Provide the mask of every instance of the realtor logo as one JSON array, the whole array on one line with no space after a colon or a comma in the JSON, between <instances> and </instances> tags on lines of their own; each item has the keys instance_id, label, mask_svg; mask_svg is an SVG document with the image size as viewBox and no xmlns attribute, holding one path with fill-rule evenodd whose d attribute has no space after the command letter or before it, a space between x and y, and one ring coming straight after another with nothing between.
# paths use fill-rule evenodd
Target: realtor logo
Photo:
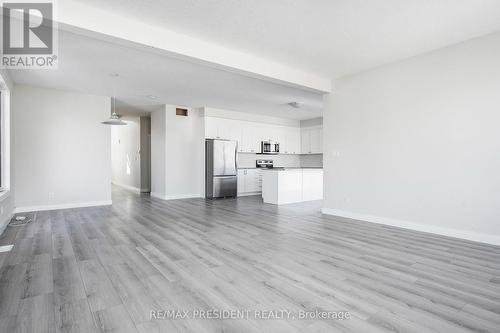
<instances>
[{"instance_id":1,"label":"realtor logo","mask_svg":"<svg viewBox=\"0 0 500 333\"><path fill-rule=\"evenodd\" d=\"M54 4L51 0L42 2L6 2L2 3L2 40L1 44L2 48L2 56L1 67L6 68L24 69L53 68L57 68L57 56L55 50L57 45L56 40L56 30L54 16Z\"/></svg>"}]
</instances>

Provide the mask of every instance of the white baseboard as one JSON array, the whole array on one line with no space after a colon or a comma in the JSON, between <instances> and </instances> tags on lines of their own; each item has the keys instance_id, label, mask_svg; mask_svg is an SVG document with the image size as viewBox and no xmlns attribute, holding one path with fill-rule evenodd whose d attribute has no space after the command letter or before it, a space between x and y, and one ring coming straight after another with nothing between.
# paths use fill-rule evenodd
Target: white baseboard
<instances>
[{"instance_id":1,"label":"white baseboard","mask_svg":"<svg viewBox=\"0 0 500 333\"><path fill-rule=\"evenodd\" d=\"M153 192L150 193L151 197L153 197L164 200L171 200L184 199L195 198L199 198L201 197L200 194L187 194L169 195L165 195Z\"/></svg>"},{"instance_id":2,"label":"white baseboard","mask_svg":"<svg viewBox=\"0 0 500 333\"><path fill-rule=\"evenodd\" d=\"M500 236L491 235L464 230L459 229L447 228L417 223L401 220L382 217L339 210L327 208L322 208L322 214L347 218L367 222L380 224L403 228L418 231L441 235L446 236L468 240L491 244L496 245L500 245Z\"/></svg>"},{"instance_id":3,"label":"white baseboard","mask_svg":"<svg viewBox=\"0 0 500 333\"><path fill-rule=\"evenodd\" d=\"M104 206L112 205L112 200L107 200L105 201L86 202L82 203L74 203L64 204L48 205L32 206L16 207L14 211L16 213L20 213L37 211L58 210L62 209L81 208L85 207Z\"/></svg>"},{"instance_id":4,"label":"white baseboard","mask_svg":"<svg viewBox=\"0 0 500 333\"><path fill-rule=\"evenodd\" d=\"M248 192L246 193L238 193L237 195L238 197L251 196L262 195L262 192Z\"/></svg>"}]
</instances>

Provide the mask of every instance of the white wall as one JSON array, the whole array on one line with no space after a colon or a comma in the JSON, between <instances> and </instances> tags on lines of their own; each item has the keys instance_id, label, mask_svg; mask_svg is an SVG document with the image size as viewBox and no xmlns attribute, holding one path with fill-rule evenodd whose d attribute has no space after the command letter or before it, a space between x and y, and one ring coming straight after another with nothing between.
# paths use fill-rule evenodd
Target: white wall
<instances>
[{"instance_id":1,"label":"white wall","mask_svg":"<svg viewBox=\"0 0 500 333\"><path fill-rule=\"evenodd\" d=\"M111 126L111 141L112 173L112 182L117 185L133 190L140 191L141 187L141 171L140 148L140 117L130 117L122 119L128 123L124 126Z\"/></svg>"},{"instance_id":2,"label":"white wall","mask_svg":"<svg viewBox=\"0 0 500 333\"><path fill-rule=\"evenodd\" d=\"M151 195L154 196L163 198L166 194L166 116L166 111L164 107L151 113Z\"/></svg>"},{"instance_id":3,"label":"white wall","mask_svg":"<svg viewBox=\"0 0 500 333\"><path fill-rule=\"evenodd\" d=\"M202 177L204 171L201 167L204 161L204 119L198 110L189 108L187 117L176 115L176 106L166 105L167 121L167 132L166 149L167 153L166 180L166 194L168 198L189 197L200 197L200 193Z\"/></svg>"},{"instance_id":4,"label":"white wall","mask_svg":"<svg viewBox=\"0 0 500 333\"><path fill-rule=\"evenodd\" d=\"M12 108L12 93L14 86L9 75L6 70L0 68L0 88L2 92L0 103L0 109L2 113L1 125L2 137L2 175L4 191L0 195L0 235L7 225L9 223L14 211L14 202L15 192L13 184L14 166L13 157L14 153L13 148L13 131Z\"/></svg>"},{"instance_id":5,"label":"white wall","mask_svg":"<svg viewBox=\"0 0 500 333\"><path fill-rule=\"evenodd\" d=\"M167 105L160 110L153 112L151 116L151 173L152 195L164 199L176 199L202 196L204 181L203 175L204 151L204 119L200 110L188 108L188 117L176 116L176 106Z\"/></svg>"},{"instance_id":6,"label":"white wall","mask_svg":"<svg viewBox=\"0 0 500 333\"><path fill-rule=\"evenodd\" d=\"M13 95L14 137L14 167L15 171L14 185L16 189L15 204L17 210L33 210L105 204L111 204L111 171L110 128L100 123L110 115L110 98L57 90L45 89L27 86L16 86Z\"/></svg>"},{"instance_id":7,"label":"white wall","mask_svg":"<svg viewBox=\"0 0 500 333\"><path fill-rule=\"evenodd\" d=\"M338 81L335 86L335 92L325 98L324 127L324 150L325 186L324 212L339 215L482 241L500 244L500 34L494 34Z\"/></svg>"}]
</instances>

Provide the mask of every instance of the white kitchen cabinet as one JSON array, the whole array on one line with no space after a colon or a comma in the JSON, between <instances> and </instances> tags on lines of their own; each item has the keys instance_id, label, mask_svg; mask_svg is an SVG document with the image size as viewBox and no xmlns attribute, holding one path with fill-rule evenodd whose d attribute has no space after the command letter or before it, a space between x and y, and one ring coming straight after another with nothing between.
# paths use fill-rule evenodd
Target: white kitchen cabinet
<instances>
[{"instance_id":1,"label":"white kitchen cabinet","mask_svg":"<svg viewBox=\"0 0 500 333\"><path fill-rule=\"evenodd\" d=\"M238 195L242 196L247 195L256 195L262 193L262 170L258 169L238 169L238 182L237 180L238 187Z\"/></svg>"},{"instance_id":2,"label":"white kitchen cabinet","mask_svg":"<svg viewBox=\"0 0 500 333\"><path fill-rule=\"evenodd\" d=\"M280 153L287 154L297 154L301 153L301 133L300 128L267 124L214 117L205 117L205 137L208 138L234 140L238 142L238 151L244 153L259 153L261 149L261 141L271 140L280 143Z\"/></svg>"},{"instance_id":3,"label":"white kitchen cabinet","mask_svg":"<svg viewBox=\"0 0 500 333\"><path fill-rule=\"evenodd\" d=\"M218 119L216 123L217 133L217 138L220 139L230 139L230 129L229 124L230 126L230 121L227 119Z\"/></svg>"},{"instance_id":4,"label":"white kitchen cabinet","mask_svg":"<svg viewBox=\"0 0 500 333\"><path fill-rule=\"evenodd\" d=\"M274 131L275 133L272 139L280 144L280 153L283 153L288 154L290 150L289 140L287 138L287 133L288 127L282 126L272 126L274 127Z\"/></svg>"},{"instance_id":5,"label":"white kitchen cabinet","mask_svg":"<svg viewBox=\"0 0 500 333\"><path fill-rule=\"evenodd\" d=\"M262 195L264 203L267 203L279 205L305 201L320 200L323 198L323 169L288 169L282 170L272 169L264 171Z\"/></svg>"},{"instance_id":6,"label":"white kitchen cabinet","mask_svg":"<svg viewBox=\"0 0 500 333\"><path fill-rule=\"evenodd\" d=\"M285 153L288 154L299 154L301 151L301 137L300 128L296 128L290 127L286 129L285 136L286 149Z\"/></svg>"},{"instance_id":7,"label":"white kitchen cabinet","mask_svg":"<svg viewBox=\"0 0 500 333\"><path fill-rule=\"evenodd\" d=\"M305 128L301 129L301 151L304 155L305 154L311 153L311 143L310 134L311 130L308 128Z\"/></svg>"},{"instance_id":8,"label":"white kitchen cabinet","mask_svg":"<svg viewBox=\"0 0 500 333\"><path fill-rule=\"evenodd\" d=\"M227 125L229 129L228 131L228 135L230 140L237 141L238 145L238 150L240 150L240 146L242 142L242 129L241 122L237 121L230 121Z\"/></svg>"},{"instance_id":9,"label":"white kitchen cabinet","mask_svg":"<svg viewBox=\"0 0 500 333\"><path fill-rule=\"evenodd\" d=\"M322 151L322 128L315 128L310 131L310 138L311 152L314 153L321 153Z\"/></svg>"},{"instance_id":10,"label":"white kitchen cabinet","mask_svg":"<svg viewBox=\"0 0 500 333\"><path fill-rule=\"evenodd\" d=\"M260 144L262 140L261 136L262 130L259 125L255 123L245 122L241 129L242 135L242 149L240 149L241 152L256 153L260 152Z\"/></svg>"},{"instance_id":11,"label":"white kitchen cabinet","mask_svg":"<svg viewBox=\"0 0 500 333\"><path fill-rule=\"evenodd\" d=\"M302 200L304 201L323 200L323 169L303 169L302 178Z\"/></svg>"},{"instance_id":12,"label":"white kitchen cabinet","mask_svg":"<svg viewBox=\"0 0 500 333\"><path fill-rule=\"evenodd\" d=\"M237 178L237 194L240 195L244 193L245 189L245 179L246 169L238 169Z\"/></svg>"},{"instance_id":13,"label":"white kitchen cabinet","mask_svg":"<svg viewBox=\"0 0 500 333\"><path fill-rule=\"evenodd\" d=\"M217 128L218 124L217 122L218 118L208 117L206 117L205 120L205 138L217 138L218 134L218 130Z\"/></svg>"},{"instance_id":14,"label":"white kitchen cabinet","mask_svg":"<svg viewBox=\"0 0 500 333\"><path fill-rule=\"evenodd\" d=\"M309 128L301 128L301 152L304 154L318 153L322 153L322 137L323 135L321 127L313 127Z\"/></svg>"}]
</instances>

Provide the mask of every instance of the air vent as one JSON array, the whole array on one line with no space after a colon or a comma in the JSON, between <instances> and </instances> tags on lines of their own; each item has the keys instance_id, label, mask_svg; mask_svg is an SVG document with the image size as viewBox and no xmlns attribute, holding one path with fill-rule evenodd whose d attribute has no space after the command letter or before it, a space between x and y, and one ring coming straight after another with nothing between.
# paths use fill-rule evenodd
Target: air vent
<instances>
[{"instance_id":1,"label":"air vent","mask_svg":"<svg viewBox=\"0 0 500 333\"><path fill-rule=\"evenodd\" d=\"M34 221L36 218L36 213L32 212L33 213L18 214L13 217L8 225L9 227L13 227L22 226Z\"/></svg>"},{"instance_id":2,"label":"air vent","mask_svg":"<svg viewBox=\"0 0 500 333\"><path fill-rule=\"evenodd\" d=\"M188 116L188 109L176 108L176 115L179 116Z\"/></svg>"}]
</instances>

